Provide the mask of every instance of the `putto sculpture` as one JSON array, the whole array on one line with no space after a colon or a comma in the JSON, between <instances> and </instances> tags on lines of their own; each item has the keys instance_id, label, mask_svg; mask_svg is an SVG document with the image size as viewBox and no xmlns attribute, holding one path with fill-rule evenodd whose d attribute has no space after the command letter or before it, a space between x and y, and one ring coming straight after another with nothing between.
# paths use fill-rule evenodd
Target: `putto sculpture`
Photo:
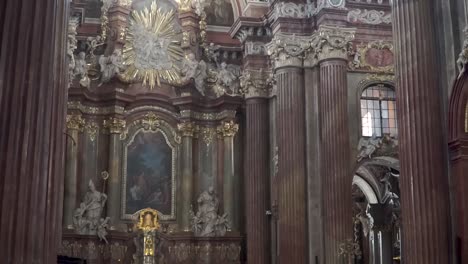
<instances>
[{"instance_id":1,"label":"putto sculpture","mask_svg":"<svg viewBox=\"0 0 468 264\"><path fill-rule=\"evenodd\" d=\"M227 220L227 214L221 215L223 216L218 215L219 201L215 194L213 187L209 187L208 191L204 191L199 197L197 201L198 205L198 211L195 215L191 209L190 213L192 220L192 229L195 235L196 236L209 237L224 236L226 232L229 228L229 224Z\"/></svg>"},{"instance_id":2,"label":"putto sculpture","mask_svg":"<svg viewBox=\"0 0 468 264\"><path fill-rule=\"evenodd\" d=\"M96 190L95 186L92 180L90 180L88 186L88 190L82 203L80 203L80 207L76 209L74 214L73 221L74 226L75 230L78 234L89 235L98 235L99 238L107 242L106 237L109 218L101 218L102 212L103 209L107 200L107 195Z\"/></svg>"}]
</instances>

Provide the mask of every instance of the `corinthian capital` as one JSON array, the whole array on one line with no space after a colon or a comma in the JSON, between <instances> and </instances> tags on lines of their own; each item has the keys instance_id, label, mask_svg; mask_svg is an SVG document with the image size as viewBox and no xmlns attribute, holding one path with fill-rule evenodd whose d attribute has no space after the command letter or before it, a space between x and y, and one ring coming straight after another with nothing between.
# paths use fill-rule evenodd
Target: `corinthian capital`
<instances>
[{"instance_id":1,"label":"corinthian capital","mask_svg":"<svg viewBox=\"0 0 468 264\"><path fill-rule=\"evenodd\" d=\"M191 122L183 122L178 124L178 129L182 134L182 136L187 137L193 137L195 133L197 133L199 129L199 128L195 123Z\"/></svg>"},{"instance_id":2,"label":"corinthian capital","mask_svg":"<svg viewBox=\"0 0 468 264\"><path fill-rule=\"evenodd\" d=\"M351 41L354 39L355 31L357 31L353 28L341 28L326 26L321 26L316 33L316 40L311 44L317 55L318 61L329 59L343 59L347 60L348 56L348 51L351 45Z\"/></svg>"},{"instance_id":3,"label":"corinthian capital","mask_svg":"<svg viewBox=\"0 0 468 264\"><path fill-rule=\"evenodd\" d=\"M253 70L244 70L240 78L240 84L242 92L245 96L245 98L264 97L268 97L270 94L273 88L275 80L274 79L274 74L270 71L265 71L261 70L257 71Z\"/></svg>"},{"instance_id":4,"label":"corinthian capital","mask_svg":"<svg viewBox=\"0 0 468 264\"><path fill-rule=\"evenodd\" d=\"M227 137L234 137L237 132L238 132L239 127L240 126L232 121L224 121L221 125L217 127L217 133L222 136Z\"/></svg>"},{"instance_id":5,"label":"corinthian capital","mask_svg":"<svg viewBox=\"0 0 468 264\"><path fill-rule=\"evenodd\" d=\"M107 120L104 120L103 124L105 128L109 129L109 132L112 134L121 134L125 128L126 124L126 122L125 120L113 117L112 117Z\"/></svg>"},{"instance_id":6,"label":"corinthian capital","mask_svg":"<svg viewBox=\"0 0 468 264\"><path fill-rule=\"evenodd\" d=\"M279 34L275 35L271 42L266 45L267 51L271 58L274 62L274 67L276 68L288 66L298 67L302 67L303 64L304 52L310 48L310 38L301 36L283 34Z\"/></svg>"},{"instance_id":7,"label":"corinthian capital","mask_svg":"<svg viewBox=\"0 0 468 264\"><path fill-rule=\"evenodd\" d=\"M77 130L82 132L85 125L85 122L81 115L71 114L73 115L67 115L66 120L67 128L71 130Z\"/></svg>"}]
</instances>

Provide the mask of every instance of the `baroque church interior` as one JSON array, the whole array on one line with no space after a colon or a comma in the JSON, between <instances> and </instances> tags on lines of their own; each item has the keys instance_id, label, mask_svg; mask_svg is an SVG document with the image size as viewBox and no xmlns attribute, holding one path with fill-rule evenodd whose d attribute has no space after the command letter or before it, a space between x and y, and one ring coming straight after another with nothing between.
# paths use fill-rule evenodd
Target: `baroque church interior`
<instances>
[{"instance_id":1,"label":"baroque church interior","mask_svg":"<svg viewBox=\"0 0 468 264\"><path fill-rule=\"evenodd\" d=\"M51 263L126 264L448 264L468 263L468 91L468 0L47 0L0 0L0 264L47 264Z\"/></svg>"}]
</instances>

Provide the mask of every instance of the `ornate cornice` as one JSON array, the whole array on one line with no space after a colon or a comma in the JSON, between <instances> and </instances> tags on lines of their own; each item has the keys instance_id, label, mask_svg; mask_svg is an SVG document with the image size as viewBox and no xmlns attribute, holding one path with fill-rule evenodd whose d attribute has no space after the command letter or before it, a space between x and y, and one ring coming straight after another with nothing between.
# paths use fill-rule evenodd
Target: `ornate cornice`
<instances>
[{"instance_id":1,"label":"ornate cornice","mask_svg":"<svg viewBox=\"0 0 468 264\"><path fill-rule=\"evenodd\" d=\"M236 133L237 133L239 129L239 125L235 123L233 122L235 121L224 121L221 125L217 127L217 133L222 136L225 137L234 137Z\"/></svg>"},{"instance_id":2,"label":"ornate cornice","mask_svg":"<svg viewBox=\"0 0 468 264\"><path fill-rule=\"evenodd\" d=\"M188 122L183 122L178 124L178 129L182 134L182 136L187 137L193 137L196 132L197 134L199 130L199 126L192 122L190 122L186 121Z\"/></svg>"},{"instance_id":3,"label":"ornate cornice","mask_svg":"<svg viewBox=\"0 0 468 264\"><path fill-rule=\"evenodd\" d=\"M191 110L181 110L179 115L183 118L189 118L202 121L215 121L222 120L228 118L234 118L236 114L236 110L224 110L220 112L209 112L211 113L198 112Z\"/></svg>"},{"instance_id":4,"label":"ornate cornice","mask_svg":"<svg viewBox=\"0 0 468 264\"><path fill-rule=\"evenodd\" d=\"M341 59L348 60L348 52L351 46L351 42L354 38L356 30L353 28L342 28L326 26L320 26L319 30L316 32L318 39L312 44L316 47L313 48L317 54L318 61L329 59Z\"/></svg>"},{"instance_id":5,"label":"ornate cornice","mask_svg":"<svg viewBox=\"0 0 468 264\"><path fill-rule=\"evenodd\" d=\"M113 117L112 117L107 120L104 120L103 124L105 128L107 128L111 134L122 134L126 126L126 121L122 119Z\"/></svg>"},{"instance_id":6,"label":"ornate cornice","mask_svg":"<svg viewBox=\"0 0 468 264\"><path fill-rule=\"evenodd\" d=\"M81 132L82 132L85 125L85 122L81 115L71 114L73 115L67 115L66 120L67 128L71 130L77 130Z\"/></svg>"},{"instance_id":7,"label":"ornate cornice","mask_svg":"<svg viewBox=\"0 0 468 264\"><path fill-rule=\"evenodd\" d=\"M259 70L261 71L248 70L244 70L240 78L241 93L244 94L245 98L262 97L269 97L273 89L275 82L274 75L271 71L267 71Z\"/></svg>"},{"instance_id":8,"label":"ornate cornice","mask_svg":"<svg viewBox=\"0 0 468 264\"><path fill-rule=\"evenodd\" d=\"M274 9L273 16L274 19L283 18L296 18L300 19L307 18L311 17L316 14L317 10L314 3L298 4L291 2L279 2L275 5Z\"/></svg>"}]
</instances>

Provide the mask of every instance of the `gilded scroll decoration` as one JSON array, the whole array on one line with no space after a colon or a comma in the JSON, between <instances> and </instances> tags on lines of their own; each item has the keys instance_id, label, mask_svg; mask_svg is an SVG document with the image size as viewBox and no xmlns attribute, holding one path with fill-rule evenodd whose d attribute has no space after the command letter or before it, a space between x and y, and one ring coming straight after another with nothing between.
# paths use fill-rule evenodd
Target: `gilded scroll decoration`
<instances>
[{"instance_id":1,"label":"gilded scroll decoration","mask_svg":"<svg viewBox=\"0 0 468 264\"><path fill-rule=\"evenodd\" d=\"M207 146L211 145L215 137L216 133L216 129L212 127L201 127L199 131L199 135L200 134L203 141Z\"/></svg>"},{"instance_id":2,"label":"gilded scroll decoration","mask_svg":"<svg viewBox=\"0 0 468 264\"><path fill-rule=\"evenodd\" d=\"M339 246L339 250L338 254L343 257L346 261L350 261L347 263L354 263L355 258L359 258L362 254L362 252L358 243L353 241L352 239L347 239L346 241L342 242Z\"/></svg>"},{"instance_id":3,"label":"gilded scroll decoration","mask_svg":"<svg viewBox=\"0 0 468 264\"><path fill-rule=\"evenodd\" d=\"M97 135L99 131L99 125L94 121L90 121L86 123L85 129L88 134L91 141L94 142L96 139Z\"/></svg>"}]
</instances>

